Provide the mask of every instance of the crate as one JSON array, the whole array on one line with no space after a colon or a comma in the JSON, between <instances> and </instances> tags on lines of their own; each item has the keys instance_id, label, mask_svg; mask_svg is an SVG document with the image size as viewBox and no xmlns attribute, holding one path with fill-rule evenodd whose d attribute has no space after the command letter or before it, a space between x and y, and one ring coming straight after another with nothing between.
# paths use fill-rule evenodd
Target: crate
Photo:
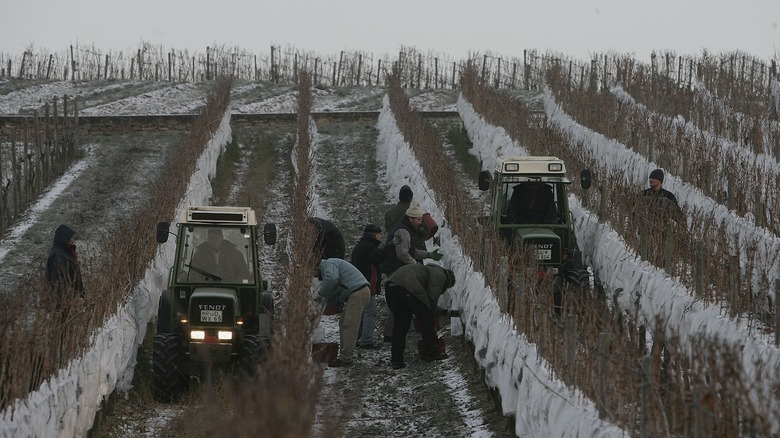
<instances>
[{"instance_id":1,"label":"crate","mask_svg":"<svg viewBox=\"0 0 780 438\"><path fill-rule=\"evenodd\" d=\"M412 320L414 328L417 333L421 332L421 329L419 319L415 316ZM440 318L436 316L434 316L434 330L438 332L441 328Z\"/></svg>"},{"instance_id":2,"label":"crate","mask_svg":"<svg viewBox=\"0 0 780 438\"><path fill-rule=\"evenodd\" d=\"M437 345L437 352L441 354L441 353L445 353L446 347L446 342L444 338L439 337ZM423 343L422 339L417 341L417 348L419 357L424 360L427 356L423 349Z\"/></svg>"}]
</instances>

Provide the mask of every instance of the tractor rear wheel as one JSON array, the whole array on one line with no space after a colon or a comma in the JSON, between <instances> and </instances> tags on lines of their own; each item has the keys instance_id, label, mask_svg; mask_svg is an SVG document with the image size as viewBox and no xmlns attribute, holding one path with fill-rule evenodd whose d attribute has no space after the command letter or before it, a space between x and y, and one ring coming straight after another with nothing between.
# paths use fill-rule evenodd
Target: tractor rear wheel
<instances>
[{"instance_id":1,"label":"tractor rear wheel","mask_svg":"<svg viewBox=\"0 0 780 438\"><path fill-rule=\"evenodd\" d=\"M265 344L259 335L255 334L246 334L244 338L240 360L240 369L242 373L250 376L255 374L256 368L262 361L265 356Z\"/></svg>"}]
</instances>

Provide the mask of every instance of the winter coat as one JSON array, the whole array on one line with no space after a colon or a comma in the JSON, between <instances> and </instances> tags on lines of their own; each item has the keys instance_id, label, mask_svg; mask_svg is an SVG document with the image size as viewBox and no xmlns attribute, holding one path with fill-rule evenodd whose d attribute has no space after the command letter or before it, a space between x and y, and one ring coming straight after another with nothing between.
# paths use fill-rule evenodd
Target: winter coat
<instances>
[{"instance_id":1,"label":"winter coat","mask_svg":"<svg viewBox=\"0 0 780 438\"><path fill-rule=\"evenodd\" d=\"M337 306L342 306L353 292L369 285L369 283L360 271L352 264L344 260L336 258L320 260L320 278L321 282L319 294L325 297L325 309Z\"/></svg>"},{"instance_id":2,"label":"winter coat","mask_svg":"<svg viewBox=\"0 0 780 438\"><path fill-rule=\"evenodd\" d=\"M437 303L439 298L449 286L450 282L454 283L454 274L446 269L436 265L429 265L411 264L402 266L389 277L388 281L404 289L410 293L416 298L433 311L437 310Z\"/></svg>"},{"instance_id":3,"label":"winter coat","mask_svg":"<svg viewBox=\"0 0 780 438\"><path fill-rule=\"evenodd\" d=\"M316 227L317 233L314 249L316 253L321 253L321 259L337 258L344 259L346 250L345 245L345 241L342 235L336 226L330 221L320 218L313 217L309 219Z\"/></svg>"},{"instance_id":4,"label":"winter coat","mask_svg":"<svg viewBox=\"0 0 780 438\"><path fill-rule=\"evenodd\" d=\"M381 273L378 266L388 257L389 253L387 246L374 238L373 234L365 232L353 249L351 255L351 262L364 276L369 282L369 287L372 295L378 294Z\"/></svg>"},{"instance_id":5,"label":"winter coat","mask_svg":"<svg viewBox=\"0 0 780 438\"><path fill-rule=\"evenodd\" d=\"M416 247L417 236L407 217L405 217L387 234L386 246L393 249L388 249L389 255L381 265L381 272L391 274L400 267L407 264L414 264L424 259L427 255L427 251L418 249ZM399 235L402 241L396 245L392 243L396 235Z\"/></svg>"},{"instance_id":6,"label":"winter coat","mask_svg":"<svg viewBox=\"0 0 780 438\"><path fill-rule=\"evenodd\" d=\"M66 225L60 225L55 231L52 247L49 252L45 268L45 276L51 288L56 309L62 306L63 301L78 296L84 298L84 288L75 245L69 243L76 232Z\"/></svg>"},{"instance_id":7,"label":"winter coat","mask_svg":"<svg viewBox=\"0 0 780 438\"><path fill-rule=\"evenodd\" d=\"M385 229L389 231L394 229L397 225L405 219L405 213L408 209L412 201L399 201L398 203L385 213ZM423 222L413 233L416 235L415 244L415 249L426 250L425 242L429 236L429 230L428 225Z\"/></svg>"},{"instance_id":8,"label":"winter coat","mask_svg":"<svg viewBox=\"0 0 780 438\"><path fill-rule=\"evenodd\" d=\"M642 192L644 199L650 201L646 212L652 216L657 216L653 219L671 219L678 222L684 222L685 216L680 207L674 194L667 190L662 188L656 190L651 187L643 190Z\"/></svg>"}]
</instances>

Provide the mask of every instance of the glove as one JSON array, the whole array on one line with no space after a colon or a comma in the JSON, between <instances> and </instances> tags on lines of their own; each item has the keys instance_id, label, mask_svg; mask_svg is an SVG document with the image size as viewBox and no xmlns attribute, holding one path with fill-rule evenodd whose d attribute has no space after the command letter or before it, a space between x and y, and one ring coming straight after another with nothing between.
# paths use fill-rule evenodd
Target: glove
<instances>
[{"instance_id":1,"label":"glove","mask_svg":"<svg viewBox=\"0 0 780 438\"><path fill-rule=\"evenodd\" d=\"M395 234L392 240L392 244L395 245L399 245L402 241L400 234Z\"/></svg>"},{"instance_id":2,"label":"glove","mask_svg":"<svg viewBox=\"0 0 780 438\"><path fill-rule=\"evenodd\" d=\"M428 252L427 254L427 258L429 258L435 261L438 261L442 259L443 257L443 255L439 253L439 249L437 249L432 252Z\"/></svg>"}]
</instances>

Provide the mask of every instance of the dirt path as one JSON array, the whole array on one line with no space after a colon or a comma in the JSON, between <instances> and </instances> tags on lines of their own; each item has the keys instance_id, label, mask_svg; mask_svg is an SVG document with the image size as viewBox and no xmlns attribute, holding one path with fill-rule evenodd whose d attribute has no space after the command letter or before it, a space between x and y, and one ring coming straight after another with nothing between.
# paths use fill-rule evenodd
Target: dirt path
<instances>
[{"instance_id":1,"label":"dirt path","mask_svg":"<svg viewBox=\"0 0 780 438\"><path fill-rule=\"evenodd\" d=\"M52 242L53 232L61 223L69 224L78 234L77 246L85 277L85 286L89 294L89 279L91 263L98 255L95 249L102 236L112 232L118 223L131 212L134 207L145 201L153 175L163 171L162 166L166 154L170 147L181 141L185 132L151 132L120 135L110 137L100 136L85 138L82 156L77 163L85 168L57 196L47 208L33 217L28 212L20 223L30 226L18 240L0 242L8 252L0 265L0 291L16 291L21 284L42 274L47 254Z\"/></svg>"},{"instance_id":2,"label":"dirt path","mask_svg":"<svg viewBox=\"0 0 780 438\"><path fill-rule=\"evenodd\" d=\"M501 436L504 432L505 420L497 413L471 357L472 352L462 337L451 339L448 325L438 332L447 340L447 350L451 357L445 361L429 363L420 360L415 350L419 334L411 330L407 339L406 368L396 371L389 367L390 345L382 341L382 325L387 315L387 307L382 294L378 298L378 319L374 337L379 348L375 350L356 349L355 365L347 368L326 368L323 403L343 403L343 411L352 413L346 421L344 436ZM345 236L348 253L360 237L365 223L374 223L384 227L384 212L398 200L388 197L383 164L376 161L376 145L377 133L373 123L353 122L319 126L319 147L315 160L322 178L317 188L322 206ZM326 324L331 332L326 334L328 339L337 342L336 321Z\"/></svg>"},{"instance_id":3,"label":"dirt path","mask_svg":"<svg viewBox=\"0 0 780 438\"><path fill-rule=\"evenodd\" d=\"M358 350L354 367L324 370L325 380L322 402L341 406L350 415L345 418L345 436L512 436L506 432L507 421L498 411L472 358L473 353L462 337L451 338L447 325L440 330L451 358L430 364L418 360L415 347L420 335L412 331L407 342L407 368L395 372L389 366L389 345L382 342L381 328L387 312L383 296L379 297L375 337L379 350ZM12 290L16 281L36 275L50 244L50 232L60 223L68 223L81 232L81 243L85 260L98 255L91 250L100 237L144 199L152 175L165 170L159 168L168 149L187 134L167 132L90 138L84 156L86 167L34 222L9 252L0 269L0 280ZM253 206L262 222L274 222L279 228L279 242L274 247L262 247L262 270L276 293L283 282L279 267L286 256L288 200L285 196L294 176L289 156L295 141L295 123L234 127L233 142L220 162L214 186L213 204ZM349 253L368 222L383 225L384 211L397 201L387 194L383 165L376 161L377 120L335 121L318 127L319 148L315 158L318 171L317 191L322 209L343 230ZM220 388L195 388L181 403L165 405L154 402L150 396L148 344L139 350L133 389L126 397L115 395L105 404L90 435L104 437L175 436L199 436L198 418L208 404L219 404ZM379 111L383 94L382 89L358 88L347 90L316 90L315 111ZM176 91L192 98L193 86L132 92L129 87L115 87L117 95L93 93L85 106L97 114L103 111L145 113L140 103L146 92L163 93L174 104ZM233 108L249 112L291 106L285 102L294 91L289 87L244 85L240 86ZM449 92L415 93L413 100L424 110L453 109L457 93ZM443 137L460 123L457 119L440 122ZM337 327L326 320L326 330ZM337 338L334 330L325 336Z\"/></svg>"}]
</instances>

